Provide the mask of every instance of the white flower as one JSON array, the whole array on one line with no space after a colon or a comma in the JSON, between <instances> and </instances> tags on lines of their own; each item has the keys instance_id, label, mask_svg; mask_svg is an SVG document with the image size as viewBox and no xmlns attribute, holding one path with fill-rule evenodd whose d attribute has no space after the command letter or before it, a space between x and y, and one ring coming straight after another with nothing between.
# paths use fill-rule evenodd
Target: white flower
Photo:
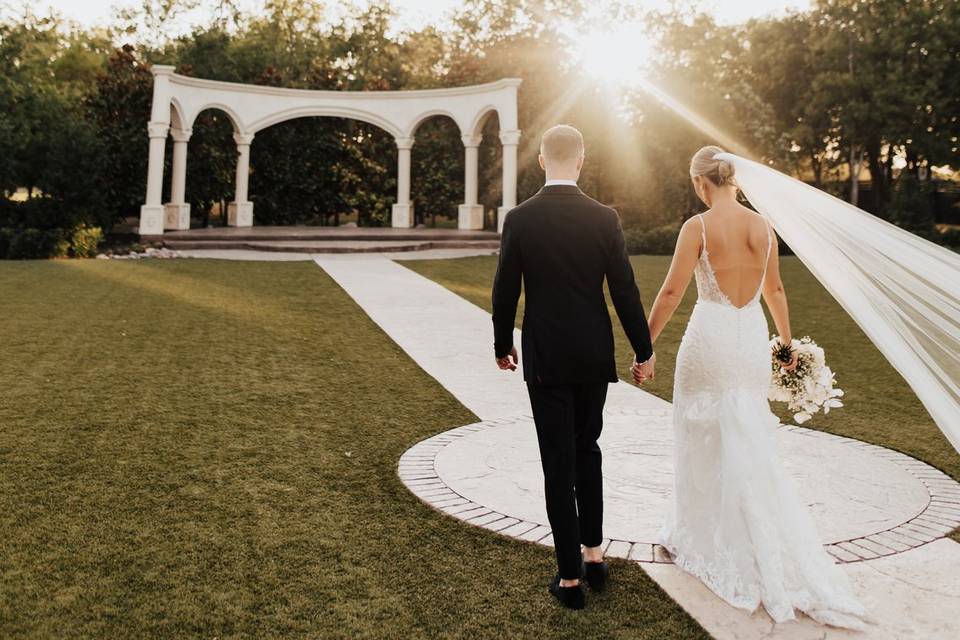
<instances>
[{"instance_id":1,"label":"white flower","mask_svg":"<svg viewBox=\"0 0 960 640\"><path fill-rule=\"evenodd\" d=\"M796 413L793 417L795 422L799 425L809 420L812 416L808 413Z\"/></svg>"}]
</instances>

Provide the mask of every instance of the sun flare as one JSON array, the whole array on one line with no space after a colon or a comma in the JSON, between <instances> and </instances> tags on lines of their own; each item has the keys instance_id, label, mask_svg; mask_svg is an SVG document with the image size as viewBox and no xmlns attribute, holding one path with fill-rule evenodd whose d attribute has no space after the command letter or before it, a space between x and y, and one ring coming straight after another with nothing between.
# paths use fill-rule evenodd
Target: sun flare
<instances>
[{"instance_id":1,"label":"sun flare","mask_svg":"<svg viewBox=\"0 0 960 640\"><path fill-rule=\"evenodd\" d=\"M575 36L576 45L574 62L579 65L588 77L606 85L618 88L636 87L644 80L646 67L651 51L651 38L645 26L639 23L624 23L605 29L599 29L580 36Z\"/></svg>"}]
</instances>

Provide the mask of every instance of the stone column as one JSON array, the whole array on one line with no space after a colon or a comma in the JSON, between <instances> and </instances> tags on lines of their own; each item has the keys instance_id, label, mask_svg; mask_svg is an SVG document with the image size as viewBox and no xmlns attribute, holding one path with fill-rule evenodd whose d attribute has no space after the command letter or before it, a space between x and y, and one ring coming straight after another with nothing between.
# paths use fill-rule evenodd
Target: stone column
<instances>
[{"instance_id":1,"label":"stone column","mask_svg":"<svg viewBox=\"0 0 960 640\"><path fill-rule=\"evenodd\" d=\"M150 121L147 126L149 138L148 171L145 203L141 206L139 232L141 236L161 235L164 230L164 208L162 202L162 191L164 166L165 144L170 122L170 82L175 67L166 65L153 65L151 71L153 75L153 85Z\"/></svg>"},{"instance_id":2,"label":"stone column","mask_svg":"<svg viewBox=\"0 0 960 640\"><path fill-rule=\"evenodd\" d=\"M458 229L482 229L484 221L483 216L483 207L478 202L478 181L479 147L482 139L481 135L463 135L461 138L465 148L465 201L458 209Z\"/></svg>"},{"instance_id":3,"label":"stone column","mask_svg":"<svg viewBox=\"0 0 960 640\"><path fill-rule=\"evenodd\" d=\"M397 202L392 206L391 227L410 228L414 226L414 219L413 206L410 200L410 194L411 150L415 139L411 137L397 137L396 141L398 152Z\"/></svg>"},{"instance_id":4,"label":"stone column","mask_svg":"<svg viewBox=\"0 0 960 640\"><path fill-rule=\"evenodd\" d=\"M140 236L161 235L164 230L164 208L162 204L162 191L164 164L165 144L169 126L166 122L155 122L151 121L148 125L149 145L147 185L145 203L141 206L139 232Z\"/></svg>"},{"instance_id":5,"label":"stone column","mask_svg":"<svg viewBox=\"0 0 960 640\"><path fill-rule=\"evenodd\" d=\"M254 133L234 133L234 139L237 145L238 153L235 187L235 200L228 205L228 226L249 227L253 225L253 203L248 201L249 161L250 155L250 146L254 137Z\"/></svg>"},{"instance_id":6,"label":"stone column","mask_svg":"<svg viewBox=\"0 0 960 640\"><path fill-rule=\"evenodd\" d=\"M174 142L173 147L171 186L171 197L170 202L164 205L165 213L164 230L188 230L190 226L190 204L185 202L185 184L188 142L192 133L191 129L184 130L173 128L170 132Z\"/></svg>"},{"instance_id":7,"label":"stone column","mask_svg":"<svg viewBox=\"0 0 960 640\"><path fill-rule=\"evenodd\" d=\"M517 151L521 130L502 130L499 135L502 145L502 205L498 210L498 221L497 226L498 232L502 231L504 220L508 212L517 205Z\"/></svg>"}]
</instances>

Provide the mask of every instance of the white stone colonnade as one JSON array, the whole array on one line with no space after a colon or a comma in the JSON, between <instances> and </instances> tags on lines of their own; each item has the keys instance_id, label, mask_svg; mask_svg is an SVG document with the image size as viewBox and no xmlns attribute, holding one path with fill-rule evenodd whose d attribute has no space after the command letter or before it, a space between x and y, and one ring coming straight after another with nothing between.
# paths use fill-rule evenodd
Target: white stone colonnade
<instances>
[{"instance_id":1,"label":"white stone colonnade","mask_svg":"<svg viewBox=\"0 0 960 640\"><path fill-rule=\"evenodd\" d=\"M151 118L147 128L150 141L146 201L141 208L139 232L142 236L160 235L166 230L189 229L191 209L185 200L187 154L192 124L200 112L212 107L224 111L232 123L238 152L234 201L228 205L228 225L250 227L253 223L253 203L248 200L250 149L255 133L274 124L300 117L323 116L351 118L376 125L394 136L398 151L397 200L392 209L392 227L413 227L414 218L410 194L411 151L418 126L431 116L448 115L459 127L465 150L465 195L458 212L459 229L483 229L483 209L478 200L479 147L483 123L492 112L498 113L503 156L502 205L498 211L498 230L502 228L503 217L516 203L517 147L520 135L517 112L517 91L521 80L510 78L482 85L442 89L403 91L372 91L350 92L301 90L232 83L193 78L174 73L174 67L155 65ZM165 144L168 133L173 139L171 202L162 203Z\"/></svg>"}]
</instances>

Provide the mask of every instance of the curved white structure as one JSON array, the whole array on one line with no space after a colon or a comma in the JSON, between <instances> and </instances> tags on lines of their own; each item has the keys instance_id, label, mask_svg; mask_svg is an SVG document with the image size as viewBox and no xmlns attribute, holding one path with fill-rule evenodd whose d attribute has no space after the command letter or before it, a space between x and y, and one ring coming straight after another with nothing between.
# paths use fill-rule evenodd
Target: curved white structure
<instances>
[{"instance_id":1,"label":"curved white structure","mask_svg":"<svg viewBox=\"0 0 960 640\"><path fill-rule=\"evenodd\" d=\"M458 226L462 229L482 229L484 212L478 201L478 150L484 121L493 111L498 114L503 155L502 204L498 212L498 229L507 210L516 205L517 148L520 135L517 112L517 92L521 79L505 79L482 85L432 90L348 92L290 89L199 79L176 74L172 66L155 65L152 111L148 129L150 140L149 163L145 204L141 208L139 235L159 235L168 230L189 229L190 209L185 200L185 178L188 142L193 121L205 109L216 108L225 112L233 124L238 153L235 200L229 205L228 220L232 226L252 226L254 205L248 200L250 146L257 131L290 119L313 116L327 116L351 118L376 125L394 136L398 150L398 186L397 201L392 210L392 227L412 227L414 218L410 198L410 156L417 128L427 118L437 115L448 115L459 127L465 150L465 199L459 210ZM162 204L162 190L165 142L168 134L174 138L170 203Z\"/></svg>"}]
</instances>

